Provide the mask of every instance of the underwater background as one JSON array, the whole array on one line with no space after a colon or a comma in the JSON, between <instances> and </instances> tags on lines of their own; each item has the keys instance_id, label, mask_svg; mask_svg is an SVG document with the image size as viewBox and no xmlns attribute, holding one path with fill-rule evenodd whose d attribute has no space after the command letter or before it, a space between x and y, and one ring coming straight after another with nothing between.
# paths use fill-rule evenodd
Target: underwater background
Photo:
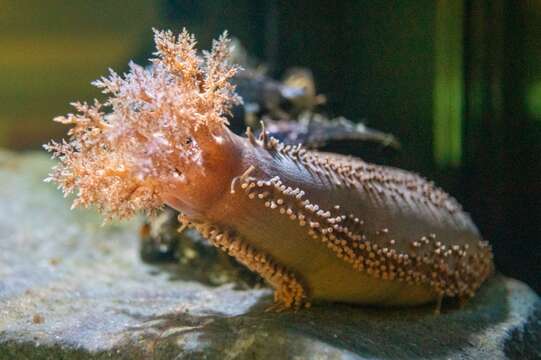
<instances>
[{"instance_id":1,"label":"underwater background","mask_svg":"<svg viewBox=\"0 0 541 360\"><path fill-rule=\"evenodd\" d=\"M541 288L541 94L541 0L480 0L466 1L436 0L377 1L369 0L332 2L324 1L189 1L171 0L149 1L62 0L35 1L0 0L0 147L22 151L37 150L51 138L59 138L66 132L64 127L51 121L52 117L72 111L68 103L77 99L90 100L101 95L89 82L107 73L109 67L122 72L130 58L143 65L152 52L152 27L179 30L184 26L195 34L202 49L226 29L243 44L249 54L265 65L270 76L279 79L292 67L302 66L311 69L319 92L327 97L325 111L334 116L343 116L396 136L402 145L399 153L387 155L383 162L417 172L434 180L458 199L470 213L484 236L493 245L497 269L507 275L523 280L539 292Z\"/></svg>"}]
</instances>

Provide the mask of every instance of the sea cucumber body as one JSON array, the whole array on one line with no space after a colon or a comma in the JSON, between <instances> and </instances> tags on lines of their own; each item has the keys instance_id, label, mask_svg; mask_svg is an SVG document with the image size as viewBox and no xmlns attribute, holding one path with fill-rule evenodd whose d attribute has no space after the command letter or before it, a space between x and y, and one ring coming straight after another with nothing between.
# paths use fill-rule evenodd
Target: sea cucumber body
<instances>
[{"instance_id":1,"label":"sea cucumber body","mask_svg":"<svg viewBox=\"0 0 541 360\"><path fill-rule=\"evenodd\" d=\"M74 126L68 132L70 142L51 142L45 146L59 161L47 180L56 181L65 194L76 193L73 206L94 206L108 218L128 218L140 211L154 212L166 204L180 211L182 225L195 227L210 241L262 276L275 290L275 303L284 308L298 308L314 300L323 300L384 305L414 305L449 297L470 298L493 269L491 249L481 238L475 226L454 199L417 175L396 169L368 164L358 159L307 151L298 146L284 146L263 131L257 140L249 128L245 139L229 131L226 115L241 101L230 81L239 69L229 64L230 43L225 33L202 58L195 49L195 38L186 31L175 37L172 32L155 30L156 52L150 69L131 64L129 73L121 77L114 72L94 83L108 98L106 104L112 113L106 115L103 104L73 103L78 113L54 118L58 122Z\"/></svg>"},{"instance_id":2,"label":"sea cucumber body","mask_svg":"<svg viewBox=\"0 0 541 360\"><path fill-rule=\"evenodd\" d=\"M265 137L257 141L251 135L247 138L232 137L238 152L236 178L228 179L230 186L206 212L193 217L196 223L210 224L218 232L226 233L230 241L220 246L235 257L238 252L231 243L249 247L248 255L237 256L241 261L256 271L261 262L271 264L262 275L273 284L272 277L287 272L302 288L302 299L290 299L288 307L306 299L382 305L415 305L434 301L444 296L469 297L492 270L491 253L469 217L451 197L416 175L402 170L368 164L358 159L322 153L307 152L298 147L285 147L273 140ZM284 285L277 281L274 286L278 288Z\"/></svg>"}]
</instances>

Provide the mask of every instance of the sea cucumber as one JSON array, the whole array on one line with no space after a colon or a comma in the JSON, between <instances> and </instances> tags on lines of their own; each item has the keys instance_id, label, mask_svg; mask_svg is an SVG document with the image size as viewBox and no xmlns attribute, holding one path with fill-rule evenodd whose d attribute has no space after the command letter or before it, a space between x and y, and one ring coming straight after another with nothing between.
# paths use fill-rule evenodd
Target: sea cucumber
<instances>
[{"instance_id":1,"label":"sea cucumber","mask_svg":"<svg viewBox=\"0 0 541 360\"><path fill-rule=\"evenodd\" d=\"M130 63L130 72L121 77L114 73L93 83L109 96L105 103L74 103L78 113L54 119L73 126L68 133L69 141L49 143L46 147L59 161L48 179L57 182L65 194L76 192L74 206L94 206L108 218L132 216L140 210L152 212L166 204L180 211L183 225L197 228L212 244L222 249L259 274L275 289L275 301L280 308L298 308L313 301L330 301L382 305L413 305L439 301L445 296L468 299L493 270L492 252L469 217L454 199L425 179L404 170L370 164L356 158L304 150L301 146L284 145L264 132L256 139L249 128L245 137L236 136L228 128L227 116L232 106L240 101L229 81L238 69L228 63L229 41L225 35L213 43L213 50L198 56L193 36L184 31L176 38L170 31L155 31L156 55L148 69Z\"/></svg>"}]
</instances>

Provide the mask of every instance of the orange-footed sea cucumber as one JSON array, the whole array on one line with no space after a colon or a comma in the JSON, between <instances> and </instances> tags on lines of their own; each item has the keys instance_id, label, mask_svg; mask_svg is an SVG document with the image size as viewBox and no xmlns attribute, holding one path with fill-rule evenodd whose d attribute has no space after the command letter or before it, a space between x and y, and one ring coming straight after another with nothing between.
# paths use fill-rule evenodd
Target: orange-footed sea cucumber
<instances>
[{"instance_id":1,"label":"orange-footed sea cucumber","mask_svg":"<svg viewBox=\"0 0 541 360\"><path fill-rule=\"evenodd\" d=\"M356 158L305 150L300 146L285 146L264 131L256 138L249 128L244 138L229 131L227 117L232 105L241 102L229 80L239 70L228 62L230 44L226 34L213 43L212 51L198 55L194 37L185 31L176 37L169 31L155 31L156 55L148 69L130 63L130 71L122 76L113 73L93 83L109 96L105 103L74 103L77 112L54 120L74 126L68 131L69 141L49 143L46 147L59 160L49 177L67 194L75 191L74 206L94 206L107 217L128 218L139 211L154 212L166 204L181 212L180 220L186 226L195 227L211 242L263 277L275 290L275 301L280 308L298 308L314 301L329 301L381 305L414 305L440 301L444 297L470 298L493 270L492 253L470 218L453 198L418 175L399 169L370 164Z\"/></svg>"}]
</instances>

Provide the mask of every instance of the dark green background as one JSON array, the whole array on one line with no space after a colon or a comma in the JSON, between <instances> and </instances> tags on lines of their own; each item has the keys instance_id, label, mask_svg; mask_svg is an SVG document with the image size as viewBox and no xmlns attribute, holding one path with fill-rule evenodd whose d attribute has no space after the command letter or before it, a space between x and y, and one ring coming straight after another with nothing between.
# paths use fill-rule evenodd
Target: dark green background
<instances>
[{"instance_id":1,"label":"dark green background","mask_svg":"<svg viewBox=\"0 0 541 360\"><path fill-rule=\"evenodd\" d=\"M272 75L278 77L290 66L307 66L313 70L319 90L329 98L329 113L367 122L374 127L395 134L403 144L402 153L388 160L392 164L416 171L434 179L463 203L495 250L497 266L504 273L524 280L541 291L541 159L541 0L499 0L455 1L451 0L279 1L81 0L0 0L0 146L20 150L35 149L52 137L60 137L66 130L51 122L52 117L70 111L68 103L74 100L89 100L99 95L88 82L106 73L108 66L123 71L131 58L143 63L152 51L151 27L180 29L184 26L196 34L203 48L225 29L241 40L251 54L266 62Z\"/></svg>"}]
</instances>

